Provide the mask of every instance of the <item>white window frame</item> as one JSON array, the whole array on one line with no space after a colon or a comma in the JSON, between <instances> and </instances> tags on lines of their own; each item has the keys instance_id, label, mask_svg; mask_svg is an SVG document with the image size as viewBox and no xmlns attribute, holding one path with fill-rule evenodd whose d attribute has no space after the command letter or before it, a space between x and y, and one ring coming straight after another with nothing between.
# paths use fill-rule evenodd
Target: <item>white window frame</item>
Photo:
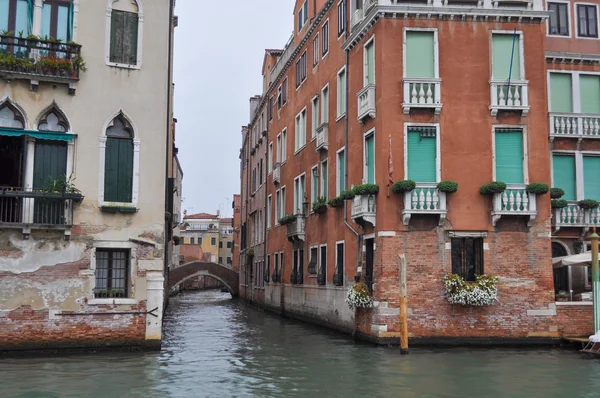
<instances>
[{"instance_id":1,"label":"white window frame","mask_svg":"<svg viewBox=\"0 0 600 398\"><path fill-rule=\"evenodd\" d=\"M568 36L560 35L550 34L550 18L547 19L546 24L546 36L554 38L572 38L572 32L573 28L571 16L571 4L569 1L559 0L550 0L546 2L546 10L549 11L549 3L561 3L567 5L567 10Z\"/></svg>"},{"instance_id":2,"label":"white window frame","mask_svg":"<svg viewBox=\"0 0 600 398\"><path fill-rule=\"evenodd\" d=\"M317 202L317 201L319 197L320 177L320 173L317 179L317 183L315 187L314 180L314 176L315 170L318 170L319 164L315 164L311 169L310 179L311 183L311 203L309 204L310 208L310 212L312 212L312 205Z\"/></svg>"},{"instance_id":3,"label":"white window frame","mask_svg":"<svg viewBox=\"0 0 600 398\"><path fill-rule=\"evenodd\" d=\"M338 258L338 245L341 244L343 248L343 250L344 256L342 266L342 274L339 276L342 278L342 282L344 280L345 272L346 255L345 250L345 242L346 241L342 240L340 241L336 241L335 248L335 252L334 275L337 268Z\"/></svg>"},{"instance_id":4,"label":"white window frame","mask_svg":"<svg viewBox=\"0 0 600 398\"><path fill-rule=\"evenodd\" d=\"M600 153L598 151L576 150L564 150L552 150L551 155L557 154L568 155L574 156L575 166L575 171L576 199L577 201L585 199L585 179L583 161L584 157L600 157ZM552 155L550 160L551 172L551 184L554 185L553 162L553 157Z\"/></svg>"},{"instance_id":5,"label":"white window frame","mask_svg":"<svg viewBox=\"0 0 600 398\"><path fill-rule=\"evenodd\" d=\"M507 129L522 130L523 138L523 184L529 184L528 149L528 140L527 125L523 124L514 125L500 124L496 124L492 126L492 161L493 181L496 181L496 155L495 138L496 130L501 129Z\"/></svg>"},{"instance_id":6,"label":"white window frame","mask_svg":"<svg viewBox=\"0 0 600 398\"><path fill-rule=\"evenodd\" d=\"M307 140L306 135L306 128L307 108L306 106L296 115L295 122L295 155L303 149L306 145Z\"/></svg>"},{"instance_id":7,"label":"white window frame","mask_svg":"<svg viewBox=\"0 0 600 398\"><path fill-rule=\"evenodd\" d=\"M309 12L308 7L308 0L305 0L305 1L300 8L298 12L297 17L302 14L302 25L299 25L297 31L298 29L298 33L302 32L303 28L308 25L308 16ZM300 18L298 18L298 23L300 23Z\"/></svg>"},{"instance_id":8,"label":"white window frame","mask_svg":"<svg viewBox=\"0 0 600 398\"><path fill-rule=\"evenodd\" d=\"M113 207L132 206L137 208L139 200L140 151L141 141L139 138L139 131L132 119L121 109L114 113L105 121L101 135L99 139L99 180L98 201L100 207L108 206ZM132 198L131 202L109 202L104 200L105 167L106 157L106 144L107 140L106 131L109 127L112 121L120 115L122 115L130 125L133 131L133 155Z\"/></svg>"},{"instance_id":9,"label":"white window frame","mask_svg":"<svg viewBox=\"0 0 600 398\"><path fill-rule=\"evenodd\" d=\"M287 159L287 128L282 129L282 138L281 143L282 147L281 154L282 158L281 162L282 164L286 163Z\"/></svg>"},{"instance_id":10,"label":"white window frame","mask_svg":"<svg viewBox=\"0 0 600 398\"><path fill-rule=\"evenodd\" d=\"M268 175L271 175L273 170L273 141L271 141L268 146L267 149L267 165Z\"/></svg>"},{"instance_id":11,"label":"white window frame","mask_svg":"<svg viewBox=\"0 0 600 398\"><path fill-rule=\"evenodd\" d=\"M339 154L344 151L344 165L346 169L347 167L347 159L345 151L345 146L336 151L336 197L339 196L342 190L340 188L340 169Z\"/></svg>"},{"instance_id":12,"label":"white window frame","mask_svg":"<svg viewBox=\"0 0 600 398\"><path fill-rule=\"evenodd\" d=\"M302 60L304 60L304 79L302 79L298 85L298 81L296 81L296 92L297 90L298 92L301 87L308 79L307 57L307 50L305 49L296 62L296 65L300 64L300 68L302 71Z\"/></svg>"},{"instance_id":13,"label":"white window frame","mask_svg":"<svg viewBox=\"0 0 600 398\"><path fill-rule=\"evenodd\" d=\"M282 133L279 133L276 138L276 162L274 163L281 163L282 147L281 141L282 137Z\"/></svg>"},{"instance_id":14,"label":"white window frame","mask_svg":"<svg viewBox=\"0 0 600 398\"><path fill-rule=\"evenodd\" d=\"M575 37L579 39L590 40L600 40L600 31L598 30L600 22L598 21L599 15L599 4L595 3L583 2L574 2L573 5L573 9L575 25L574 24L575 33ZM596 9L596 29L598 33L598 37L589 37L579 36L579 32L578 25L579 21L577 9L578 5L594 6Z\"/></svg>"},{"instance_id":15,"label":"white window frame","mask_svg":"<svg viewBox=\"0 0 600 398\"><path fill-rule=\"evenodd\" d=\"M293 214L303 214L303 210L304 197L306 193L306 173L303 173L294 178L294 205ZM298 187L302 185L302 181L304 182L302 195L300 196L298 191Z\"/></svg>"},{"instance_id":16,"label":"white window frame","mask_svg":"<svg viewBox=\"0 0 600 398\"><path fill-rule=\"evenodd\" d=\"M322 53L324 47L323 44L325 41L325 36L323 33L323 29L326 24L327 26L327 33L326 38L327 46L327 50L326 52L321 54L321 59L324 59L329 53L329 45L330 31L329 18L324 21L324 22L320 29L321 35L321 51Z\"/></svg>"},{"instance_id":17,"label":"white window frame","mask_svg":"<svg viewBox=\"0 0 600 398\"><path fill-rule=\"evenodd\" d=\"M311 100L311 141L316 139L317 134L317 130L320 125L319 121L320 115L320 97L317 93Z\"/></svg>"},{"instance_id":18,"label":"white window frame","mask_svg":"<svg viewBox=\"0 0 600 398\"><path fill-rule=\"evenodd\" d=\"M342 84L340 84L342 72L344 76L344 89L346 92L347 81L348 78L346 70L346 66L344 66L337 72L336 79L337 83L336 86L337 87L336 94L336 122L343 118L346 114L348 110L348 105L349 104L345 103L345 108L343 112L340 107L340 100L342 96L341 90L342 88ZM348 97L347 96L345 92L344 97ZM343 99L346 101L346 98Z\"/></svg>"},{"instance_id":19,"label":"white window frame","mask_svg":"<svg viewBox=\"0 0 600 398\"><path fill-rule=\"evenodd\" d=\"M310 278L316 278L318 274L319 264L320 251L319 246L318 244L312 244L314 245L309 245L309 249L308 252L309 256L306 268L306 273L309 279ZM312 249L316 249L317 251L316 259L315 272L314 274L309 273L308 270L308 265L309 265L311 261L311 257Z\"/></svg>"},{"instance_id":20,"label":"white window frame","mask_svg":"<svg viewBox=\"0 0 600 398\"><path fill-rule=\"evenodd\" d=\"M368 64L367 47L372 44L373 47L373 84L376 84L376 80L375 63L376 59L375 52L375 34L364 44L363 49L363 87L365 87L369 84L368 81Z\"/></svg>"},{"instance_id":21,"label":"white window frame","mask_svg":"<svg viewBox=\"0 0 600 398\"><path fill-rule=\"evenodd\" d=\"M412 31L417 32L434 32L434 78L438 80L440 76L439 71L439 49L438 32L437 28L425 28L407 27L403 29L403 77L406 78L407 77L406 72L407 58L406 54L407 44L407 33ZM491 53L491 35L490 37L490 55ZM510 32L511 34L514 32ZM490 65L491 67L491 60Z\"/></svg>"},{"instance_id":22,"label":"white window frame","mask_svg":"<svg viewBox=\"0 0 600 398\"><path fill-rule=\"evenodd\" d=\"M317 32L313 40L313 68L317 67L321 58L320 50L320 42L321 38L319 32Z\"/></svg>"},{"instance_id":23,"label":"white window frame","mask_svg":"<svg viewBox=\"0 0 600 398\"><path fill-rule=\"evenodd\" d=\"M139 300L135 299L136 291L137 270L138 268L137 250L138 245L132 242L122 241L94 241L92 244L89 269L93 272L88 276L89 284L89 288L87 296L88 298L87 305L135 305L139 304ZM130 297L124 298L95 298L94 293L96 274L96 249L112 249L129 250L130 255L129 260L128 291Z\"/></svg>"},{"instance_id":24,"label":"white window frame","mask_svg":"<svg viewBox=\"0 0 600 398\"><path fill-rule=\"evenodd\" d=\"M548 101L548 109L551 110L551 90L550 79L551 73L556 74L560 73L565 74L571 74L571 81L572 85L571 89L572 95L572 113L576 114L581 113L581 92L580 79L582 75L595 76L600 76L600 72L594 71L583 71L579 70L575 71L551 69L547 71L547 79Z\"/></svg>"},{"instance_id":25,"label":"white window frame","mask_svg":"<svg viewBox=\"0 0 600 398\"><path fill-rule=\"evenodd\" d=\"M277 189L275 193L275 215L274 226L279 226L279 220L281 217L281 193L279 189Z\"/></svg>"},{"instance_id":26,"label":"white window frame","mask_svg":"<svg viewBox=\"0 0 600 398\"><path fill-rule=\"evenodd\" d=\"M520 67L520 72L521 76L520 80L514 80L517 81L526 81L526 76L524 46L524 36L523 31L517 30L516 34L519 36L519 45ZM490 75L493 81L494 80L498 79L493 76L493 39L493 35L499 34L508 35L514 35L514 31L508 30L492 30L490 33L490 49L489 47L490 54Z\"/></svg>"},{"instance_id":27,"label":"white window frame","mask_svg":"<svg viewBox=\"0 0 600 398\"><path fill-rule=\"evenodd\" d=\"M111 20L113 8L113 3L118 0L108 0L108 3L106 13L105 47L105 63L109 66L127 69L134 69L138 70L142 68L143 45L143 36L144 14L141 0L130 0L135 2L138 8L138 27L137 50L137 61L136 65L119 64L119 63L110 62L111 23ZM73 31L73 36L75 40L75 32L78 24L74 22ZM79 3L78 2L74 2L74 6ZM74 20L77 21L77 20L74 16Z\"/></svg>"},{"instance_id":28,"label":"white window frame","mask_svg":"<svg viewBox=\"0 0 600 398\"><path fill-rule=\"evenodd\" d=\"M267 200L267 207L266 212L267 210L267 229L269 229L271 228L272 220L271 222L272 214L272 195L268 195Z\"/></svg>"},{"instance_id":29,"label":"white window frame","mask_svg":"<svg viewBox=\"0 0 600 398\"><path fill-rule=\"evenodd\" d=\"M408 179L408 133L409 127L434 127L436 130L436 182L441 182L441 174L442 164L440 142L441 144L440 131L440 123L418 123L408 122L404 124L404 179ZM518 128L517 125L513 127ZM495 163L495 157L494 159L494 165ZM495 170L494 175L495 177Z\"/></svg>"},{"instance_id":30,"label":"white window frame","mask_svg":"<svg viewBox=\"0 0 600 398\"><path fill-rule=\"evenodd\" d=\"M373 144L375 150L375 127L363 134L363 184L367 183L368 177L367 151L366 145L366 141L369 136L373 136ZM373 160L374 176L374 184L377 181L376 176L376 157L375 155Z\"/></svg>"},{"instance_id":31,"label":"white window frame","mask_svg":"<svg viewBox=\"0 0 600 398\"><path fill-rule=\"evenodd\" d=\"M330 100L329 102L330 92L329 87L329 83L328 83L321 89L320 102L321 107L320 114L321 121L320 125L325 124L323 123L328 123L330 111L329 106ZM325 113L324 111L324 107L327 106L327 118L324 118ZM325 96L325 92L327 93ZM327 98L324 97L326 96Z\"/></svg>"}]
</instances>

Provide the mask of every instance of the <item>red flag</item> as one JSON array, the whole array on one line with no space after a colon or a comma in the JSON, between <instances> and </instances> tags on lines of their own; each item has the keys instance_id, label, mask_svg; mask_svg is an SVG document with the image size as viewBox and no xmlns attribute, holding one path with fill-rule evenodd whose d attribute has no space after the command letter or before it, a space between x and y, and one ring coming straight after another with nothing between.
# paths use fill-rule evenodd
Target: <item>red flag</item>
<instances>
[{"instance_id":1,"label":"red flag","mask_svg":"<svg viewBox=\"0 0 600 398\"><path fill-rule=\"evenodd\" d=\"M389 183L392 184L394 183L393 176L394 167L393 166L392 150L391 139L391 135L389 135L389 148L388 165Z\"/></svg>"}]
</instances>

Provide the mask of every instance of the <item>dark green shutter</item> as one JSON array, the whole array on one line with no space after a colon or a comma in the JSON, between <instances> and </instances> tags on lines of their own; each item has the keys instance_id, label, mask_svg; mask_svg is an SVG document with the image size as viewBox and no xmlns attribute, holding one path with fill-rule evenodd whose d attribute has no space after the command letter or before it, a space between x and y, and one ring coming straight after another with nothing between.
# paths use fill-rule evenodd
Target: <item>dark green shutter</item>
<instances>
[{"instance_id":1,"label":"dark green shutter","mask_svg":"<svg viewBox=\"0 0 600 398\"><path fill-rule=\"evenodd\" d=\"M110 62L120 63L124 63L123 54L124 50L125 22L125 12L121 11L113 10L111 16L110 58Z\"/></svg>"},{"instance_id":2,"label":"dark green shutter","mask_svg":"<svg viewBox=\"0 0 600 398\"><path fill-rule=\"evenodd\" d=\"M497 131L495 134L495 154L496 180L506 183L518 184L522 184L524 180L523 175L523 136L522 131Z\"/></svg>"},{"instance_id":3,"label":"dark green shutter","mask_svg":"<svg viewBox=\"0 0 600 398\"><path fill-rule=\"evenodd\" d=\"M105 164L104 200L110 202L119 202L128 203L132 201L133 154L133 144L132 140L126 139L108 138L106 143Z\"/></svg>"},{"instance_id":4,"label":"dark green shutter","mask_svg":"<svg viewBox=\"0 0 600 398\"><path fill-rule=\"evenodd\" d=\"M370 135L365 142L365 156L367 157L366 162L367 169L366 182L370 184L375 184L375 168L374 162L375 158L374 141L374 135Z\"/></svg>"},{"instance_id":5,"label":"dark green shutter","mask_svg":"<svg viewBox=\"0 0 600 398\"><path fill-rule=\"evenodd\" d=\"M571 155L565 155L553 154L553 186L559 188L563 189L565 193L562 199L569 200L576 200L576 184L575 161L575 157Z\"/></svg>"},{"instance_id":6,"label":"dark green shutter","mask_svg":"<svg viewBox=\"0 0 600 398\"><path fill-rule=\"evenodd\" d=\"M591 199L600 200L600 157L588 156L583 156L584 186L584 193L585 199Z\"/></svg>"},{"instance_id":7,"label":"dark green shutter","mask_svg":"<svg viewBox=\"0 0 600 398\"><path fill-rule=\"evenodd\" d=\"M137 56L138 34L138 15L134 13L125 13L124 34L124 52L123 56L126 63L130 65L137 65Z\"/></svg>"},{"instance_id":8,"label":"dark green shutter","mask_svg":"<svg viewBox=\"0 0 600 398\"><path fill-rule=\"evenodd\" d=\"M37 141L35 144L33 189L43 189L52 180L56 180L66 175L67 145L63 143Z\"/></svg>"},{"instance_id":9,"label":"dark green shutter","mask_svg":"<svg viewBox=\"0 0 600 398\"><path fill-rule=\"evenodd\" d=\"M408 179L418 182L436 182L437 178L436 167L436 134L433 129L413 130L408 130Z\"/></svg>"}]
</instances>

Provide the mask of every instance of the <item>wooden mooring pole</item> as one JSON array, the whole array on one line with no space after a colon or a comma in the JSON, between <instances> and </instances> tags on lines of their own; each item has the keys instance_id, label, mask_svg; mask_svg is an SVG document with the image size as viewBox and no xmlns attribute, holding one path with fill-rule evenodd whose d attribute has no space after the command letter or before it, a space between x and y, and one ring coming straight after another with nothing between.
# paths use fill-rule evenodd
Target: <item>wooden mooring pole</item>
<instances>
[{"instance_id":1,"label":"wooden mooring pole","mask_svg":"<svg viewBox=\"0 0 600 398\"><path fill-rule=\"evenodd\" d=\"M400 310L399 314L400 322L400 342L401 354L408 354L408 309L407 288L406 265L406 259L404 254L398 255L399 275L399 296Z\"/></svg>"}]
</instances>

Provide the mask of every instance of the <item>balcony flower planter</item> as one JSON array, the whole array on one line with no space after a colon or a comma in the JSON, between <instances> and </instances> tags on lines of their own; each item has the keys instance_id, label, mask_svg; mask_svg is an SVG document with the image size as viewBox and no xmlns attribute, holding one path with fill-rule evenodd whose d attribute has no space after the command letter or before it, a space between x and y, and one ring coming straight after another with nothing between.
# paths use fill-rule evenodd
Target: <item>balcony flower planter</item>
<instances>
[{"instance_id":1,"label":"balcony flower planter","mask_svg":"<svg viewBox=\"0 0 600 398\"><path fill-rule=\"evenodd\" d=\"M392 189L393 192L398 194L402 194L406 192L409 192L415 189L416 185L415 181L409 180L400 180L393 184Z\"/></svg>"},{"instance_id":2,"label":"balcony flower planter","mask_svg":"<svg viewBox=\"0 0 600 398\"><path fill-rule=\"evenodd\" d=\"M355 195L353 191L354 190L345 190L340 193L339 198L343 200L350 200L354 199Z\"/></svg>"},{"instance_id":3,"label":"balcony flower planter","mask_svg":"<svg viewBox=\"0 0 600 398\"><path fill-rule=\"evenodd\" d=\"M347 292L346 302L349 308L349 309L353 310L357 308L369 308L373 307L373 300L370 294L369 289L365 283L361 282L357 282L350 287Z\"/></svg>"},{"instance_id":4,"label":"balcony flower planter","mask_svg":"<svg viewBox=\"0 0 600 398\"><path fill-rule=\"evenodd\" d=\"M354 196L369 195L376 195L379 191L379 186L376 184L362 184L355 186L352 190L353 198Z\"/></svg>"},{"instance_id":5,"label":"balcony flower planter","mask_svg":"<svg viewBox=\"0 0 600 398\"><path fill-rule=\"evenodd\" d=\"M291 214L289 214L282 217L278 220L278 223L281 225L286 225L296 221L297 217L298 216Z\"/></svg>"},{"instance_id":6,"label":"balcony flower planter","mask_svg":"<svg viewBox=\"0 0 600 398\"><path fill-rule=\"evenodd\" d=\"M322 214L326 212L327 210L327 203L324 197L318 197L316 202L313 203L312 207L312 211L317 214Z\"/></svg>"},{"instance_id":7,"label":"balcony flower planter","mask_svg":"<svg viewBox=\"0 0 600 398\"><path fill-rule=\"evenodd\" d=\"M594 209L598 208L600 204L598 201L591 199L585 199L578 202L579 207L580 207L587 210L590 209Z\"/></svg>"},{"instance_id":8,"label":"balcony flower planter","mask_svg":"<svg viewBox=\"0 0 600 398\"><path fill-rule=\"evenodd\" d=\"M506 189L506 184L503 182L499 182L493 181L495 182L491 182L484 185L480 188L480 194L483 195L490 195L504 192Z\"/></svg>"},{"instance_id":9,"label":"balcony flower planter","mask_svg":"<svg viewBox=\"0 0 600 398\"><path fill-rule=\"evenodd\" d=\"M498 286L499 278L489 275L478 275L476 281L470 282L466 281L460 276L456 274L448 274L443 278L443 282L446 292L446 297L449 303L453 304L471 306L485 306L492 305L497 299Z\"/></svg>"},{"instance_id":10,"label":"balcony flower planter","mask_svg":"<svg viewBox=\"0 0 600 398\"><path fill-rule=\"evenodd\" d=\"M550 191L551 199L559 199L566 193L560 188L551 188Z\"/></svg>"},{"instance_id":11,"label":"balcony flower planter","mask_svg":"<svg viewBox=\"0 0 600 398\"><path fill-rule=\"evenodd\" d=\"M549 189L550 189L548 185L549 184L541 183L530 183L525 188L528 193L533 193L537 195L543 195L547 193L548 193Z\"/></svg>"},{"instance_id":12,"label":"balcony flower planter","mask_svg":"<svg viewBox=\"0 0 600 398\"><path fill-rule=\"evenodd\" d=\"M337 197L333 198L328 201L328 205L333 208L339 208L343 207L344 203L344 200L340 197Z\"/></svg>"},{"instance_id":13,"label":"balcony flower planter","mask_svg":"<svg viewBox=\"0 0 600 398\"><path fill-rule=\"evenodd\" d=\"M449 193L453 193L457 192L458 188L458 183L454 181L447 180L443 181L442 181L437 184L437 189L442 192Z\"/></svg>"},{"instance_id":14,"label":"balcony flower planter","mask_svg":"<svg viewBox=\"0 0 600 398\"><path fill-rule=\"evenodd\" d=\"M135 213L139 210L136 207L132 206L101 206L100 209L102 212L111 213L121 213L130 214Z\"/></svg>"},{"instance_id":15,"label":"balcony flower planter","mask_svg":"<svg viewBox=\"0 0 600 398\"><path fill-rule=\"evenodd\" d=\"M563 199L555 199L551 200L551 207L555 209L560 209L564 208L568 206L568 201L567 201Z\"/></svg>"}]
</instances>

